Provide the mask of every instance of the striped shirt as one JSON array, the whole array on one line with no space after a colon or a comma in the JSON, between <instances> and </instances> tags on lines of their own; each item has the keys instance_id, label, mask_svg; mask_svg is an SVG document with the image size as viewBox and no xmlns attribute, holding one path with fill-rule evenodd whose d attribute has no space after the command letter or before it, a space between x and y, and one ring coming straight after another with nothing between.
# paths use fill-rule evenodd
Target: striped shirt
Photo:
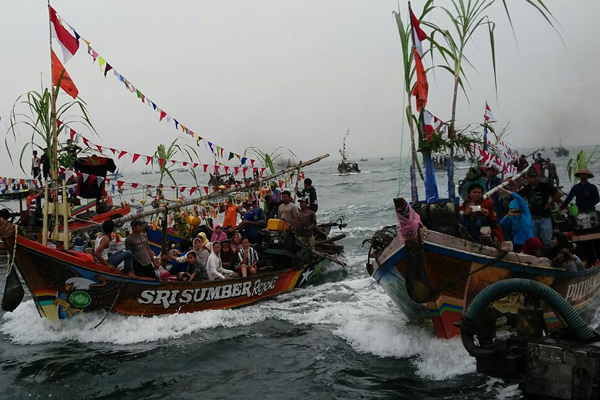
<instances>
[{"instance_id":1,"label":"striped shirt","mask_svg":"<svg viewBox=\"0 0 600 400\"><path fill-rule=\"evenodd\" d=\"M259 259L258 254L254 248L249 246L248 251L248 256L246 261L246 265L251 265L258 261ZM240 265L243 261L244 257L244 250L242 247L238 252L238 260Z\"/></svg>"}]
</instances>

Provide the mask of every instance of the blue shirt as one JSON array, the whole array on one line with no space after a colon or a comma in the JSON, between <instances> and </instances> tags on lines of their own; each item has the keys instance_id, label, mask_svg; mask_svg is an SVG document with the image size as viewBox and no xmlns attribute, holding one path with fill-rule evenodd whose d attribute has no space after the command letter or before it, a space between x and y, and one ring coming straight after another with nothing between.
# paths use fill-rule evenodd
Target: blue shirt
<instances>
[{"instance_id":1,"label":"blue shirt","mask_svg":"<svg viewBox=\"0 0 600 400\"><path fill-rule=\"evenodd\" d=\"M566 208L574 197L576 198L576 204L578 208L579 212L593 211L596 205L600 200L600 198L597 187L595 185L588 182L584 185L580 182L575 185L571 189L568 196L562 204L560 208Z\"/></svg>"},{"instance_id":2,"label":"blue shirt","mask_svg":"<svg viewBox=\"0 0 600 400\"><path fill-rule=\"evenodd\" d=\"M532 220L529 208L524 199L519 194L512 192L510 198L517 200L523 212L519 215L505 215L500 222L501 227L507 229L511 229L513 238L513 243L519 245L523 245L527 239L534 237L532 226Z\"/></svg>"},{"instance_id":3,"label":"blue shirt","mask_svg":"<svg viewBox=\"0 0 600 400\"><path fill-rule=\"evenodd\" d=\"M259 233L257 226L254 224L248 224L244 226L244 231L246 236L249 237L256 237L260 234ZM255 210L254 209L250 209L250 211L246 212L243 217L243 221L248 221L257 222L257 214Z\"/></svg>"}]
</instances>

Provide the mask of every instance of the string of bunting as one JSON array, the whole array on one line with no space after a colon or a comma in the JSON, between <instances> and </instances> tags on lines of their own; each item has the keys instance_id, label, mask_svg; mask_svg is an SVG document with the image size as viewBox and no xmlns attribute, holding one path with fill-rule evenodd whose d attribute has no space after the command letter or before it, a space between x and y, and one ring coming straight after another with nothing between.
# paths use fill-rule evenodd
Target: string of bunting
<instances>
[{"instance_id":1,"label":"string of bunting","mask_svg":"<svg viewBox=\"0 0 600 400\"><path fill-rule=\"evenodd\" d=\"M94 65L97 60L100 69L105 78L111 69L115 77L133 94L143 103L154 111L159 114L159 122L165 120L170 124L172 123L174 128L178 131L180 130L184 133L194 138L198 146L203 139L214 156L224 159L227 154L227 160L231 160L236 156L243 166L248 160L253 168L256 160L248 158L236 153L230 151L202 137L190 129L153 101L121 74L102 56L91 46L91 42L82 37L70 24L57 14L60 21L68 26L73 32L77 41L81 39L87 44L87 53L92 57Z\"/></svg>"},{"instance_id":2,"label":"string of bunting","mask_svg":"<svg viewBox=\"0 0 600 400\"><path fill-rule=\"evenodd\" d=\"M75 183L79 182L86 183L90 186L96 184L99 188L102 187L103 183L111 185L111 193L114 194L117 189L124 189L125 187L129 187L133 189L149 189L156 188L160 185L156 185L134 182L128 182L119 179L94 175L73 170L61 168L60 173L65 175L65 183ZM208 195L210 191L210 186L197 186L163 185L163 187L169 187L173 190L177 190L181 195L189 190L189 195L191 196L197 191L201 189ZM239 188L241 189L250 185L251 181L247 181L242 184L237 184L233 185L229 184L223 185L226 189L235 188ZM288 181L283 180L279 180L278 184L280 188L288 187ZM221 188L219 187L215 187L215 192Z\"/></svg>"},{"instance_id":3,"label":"string of bunting","mask_svg":"<svg viewBox=\"0 0 600 400\"><path fill-rule=\"evenodd\" d=\"M34 179L10 178L12 177L0 177L0 185L10 186L17 185L26 186L37 185L38 180Z\"/></svg>"},{"instance_id":4,"label":"string of bunting","mask_svg":"<svg viewBox=\"0 0 600 400\"><path fill-rule=\"evenodd\" d=\"M136 164L136 161L141 160L148 166L154 159L162 167L167 163L174 165L180 165L183 167L198 168L202 168L205 174L211 168L219 176L221 167L226 174L230 174L230 169L232 174L237 176L241 171L244 177L246 177L246 173L250 171L254 173L260 173L261 175L265 172L266 168L250 167L240 167L236 166L232 167L225 165L214 165L197 163L188 161L168 160L158 157L131 152L101 145L94 143L71 128L68 129L70 139L79 142L80 139L85 146L104 155L111 155L106 153L109 151L120 160L126 155L132 158L132 164ZM62 125L62 121L58 121L59 126Z\"/></svg>"}]
</instances>

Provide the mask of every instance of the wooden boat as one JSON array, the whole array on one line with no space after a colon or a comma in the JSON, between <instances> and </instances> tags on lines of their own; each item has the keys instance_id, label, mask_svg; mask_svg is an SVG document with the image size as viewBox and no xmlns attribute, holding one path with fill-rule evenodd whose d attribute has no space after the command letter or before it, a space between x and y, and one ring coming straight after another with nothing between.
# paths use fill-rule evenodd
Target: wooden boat
<instances>
[{"instance_id":1,"label":"wooden boat","mask_svg":"<svg viewBox=\"0 0 600 400\"><path fill-rule=\"evenodd\" d=\"M337 166L338 171L340 174L357 173L361 172L357 163L352 161L344 160Z\"/></svg>"},{"instance_id":2,"label":"wooden boat","mask_svg":"<svg viewBox=\"0 0 600 400\"><path fill-rule=\"evenodd\" d=\"M506 252L437 231L434 227L417 238L405 241L394 228L386 228L376 233L372 240L367 269L406 316L412 320L431 319L437 336L441 338L450 338L461 333L457 324L472 299L484 288L497 281L515 277L532 279L551 287L563 296L582 316L588 323L592 320L600 299L600 269L598 265L579 272L567 272L561 269L551 267L547 260L512 252ZM523 296L516 296L497 301L493 306L501 313L515 313L523 304ZM562 322L546 304L544 316L547 328L551 331L562 327ZM576 238L582 247L600 250L600 234L592 236Z\"/></svg>"},{"instance_id":3,"label":"wooden boat","mask_svg":"<svg viewBox=\"0 0 600 400\"><path fill-rule=\"evenodd\" d=\"M127 278L117 269L97 264L88 254L53 249L19 235L15 236L16 226L0 218L0 236L10 251L16 250L16 266L28 287L40 315L51 320L65 319L84 312L99 310L112 311L127 315L147 316L193 312L211 309L225 309L243 306L284 293L311 282L319 272L324 258L312 256L308 262L302 262L298 255L283 249L272 248L267 250L259 265L259 274L249 277L215 281L172 282L144 278Z\"/></svg>"},{"instance_id":4,"label":"wooden boat","mask_svg":"<svg viewBox=\"0 0 600 400\"><path fill-rule=\"evenodd\" d=\"M349 134L349 129L344 137L342 149L341 148L340 152L342 159L338 165L337 169L340 174L359 173L360 171L359 167L357 163L348 159L346 152L346 139Z\"/></svg>"},{"instance_id":5,"label":"wooden boat","mask_svg":"<svg viewBox=\"0 0 600 400\"><path fill-rule=\"evenodd\" d=\"M562 143L561 143L558 148L555 149L554 152L557 158L558 157L568 157L570 153L569 150L564 147L563 147Z\"/></svg>"}]
</instances>

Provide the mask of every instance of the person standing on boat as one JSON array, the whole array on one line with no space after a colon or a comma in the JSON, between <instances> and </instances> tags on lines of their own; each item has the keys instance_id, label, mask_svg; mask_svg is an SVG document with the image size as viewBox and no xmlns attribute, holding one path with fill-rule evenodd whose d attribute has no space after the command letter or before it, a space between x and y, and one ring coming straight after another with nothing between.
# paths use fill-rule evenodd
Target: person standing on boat
<instances>
[{"instance_id":1,"label":"person standing on boat","mask_svg":"<svg viewBox=\"0 0 600 400\"><path fill-rule=\"evenodd\" d=\"M524 171L528 166L529 168L529 163L527 160L527 156L523 154L524 155L521 155L518 161L515 161L515 165L517 168L517 172L519 172Z\"/></svg>"},{"instance_id":2,"label":"person standing on boat","mask_svg":"<svg viewBox=\"0 0 600 400\"><path fill-rule=\"evenodd\" d=\"M223 225L223 229L228 230L235 229L237 225L238 206L232 202L232 200L229 196L226 200L226 204L225 215Z\"/></svg>"},{"instance_id":3,"label":"person standing on boat","mask_svg":"<svg viewBox=\"0 0 600 400\"><path fill-rule=\"evenodd\" d=\"M285 189L282 194L282 199L283 203L279 206L278 210L278 214L279 218L283 220L293 229L296 216L298 212L298 208L293 202L292 204L291 193Z\"/></svg>"},{"instance_id":4,"label":"person standing on boat","mask_svg":"<svg viewBox=\"0 0 600 400\"><path fill-rule=\"evenodd\" d=\"M32 162L31 171L33 179L40 179L41 177L41 160L38 156L38 154L36 150L35 149L32 153L33 157L32 158Z\"/></svg>"},{"instance_id":5,"label":"person standing on boat","mask_svg":"<svg viewBox=\"0 0 600 400\"><path fill-rule=\"evenodd\" d=\"M145 277L155 278L155 273L153 263L154 254L151 249L147 238L144 232L143 222L140 220L133 220L131 223L132 232L128 236L125 242L126 249L131 252L133 259L133 269L136 276Z\"/></svg>"},{"instance_id":6,"label":"person standing on boat","mask_svg":"<svg viewBox=\"0 0 600 400\"><path fill-rule=\"evenodd\" d=\"M539 176L536 170L532 168L527 171L528 184L519 191L520 195L527 199L533 222L533 231L535 236L541 239L544 244L544 248L548 249L552 247L552 240L553 230L551 216L551 210L554 204L563 196L563 192L552 185L548 183L540 181Z\"/></svg>"},{"instance_id":7,"label":"person standing on boat","mask_svg":"<svg viewBox=\"0 0 600 400\"><path fill-rule=\"evenodd\" d=\"M96 261L97 262L103 265L117 267L122 262L124 263L123 274L129 276L133 276L132 265L132 252L129 250L120 250L111 254L108 253L115 226L113 220L107 220L102 223L102 234L96 238L93 256Z\"/></svg>"},{"instance_id":8,"label":"person standing on boat","mask_svg":"<svg viewBox=\"0 0 600 400\"><path fill-rule=\"evenodd\" d=\"M251 203L251 205L255 213L257 218L257 222L266 222L265 212L264 211L260 206L257 198L254 198Z\"/></svg>"},{"instance_id":9,"label":"person standing on boat","mask_svg":"<svg viewBox=\"0 0 600 400\"><path fill-rule=\"evenodd\" d=\"M317 226L316 213L308 208L308 199L305 197L300 197L298 200L300 207L295 217L295 232L298 239L301 243L311 248L314 248L314 231Z\"/></svg>"},{"instance_id":10,"label":"person standing on boat","mask_svg":"<svg viewBox=\"0 0 600 400\"><path fill-rule=\"evenodd\" d=\"M577 207L580 213L594 211L596 204L600 203L600 198L598 190L596 186L588 181L595 176L593 174L588 168L582 168L574 174L579 179L579 183L578 183L572 187L567 197L563 202L560 208L564 210L568 207L573 198L575 198Z\"/></svg>"},{"instance_id":11,"label":"person standing on boat","mask_svg":"<svg viewBox=\"0 0 600 400\"><path fill-rule=\"evenodd\" d=\"M552 163L550 158L546 159L545 167L544 167L547 171L548 172L547 177L547 182L557 187L557 189L560 185L559 184L559 178L557 172L557 168L555 163Z\"/></svg>"},{"instance_id":12,"label":"person standing on boat","mask_svg":"<svg viewBox=\"0 0 600 400\"><path fill-rule=\"evenodd\" d=\"M308 198L308 209L316 213L318 209L318 203L316 189L312 185L312 181L310 178L306 178L303 183L304 183L304 187L302 191L298 191L297 185L295 189L298 197Z\"/></svg>"},{"instance_id":13,"label":"person standing on boat","mask_svg":"<svg viewBox=\"0 0 600 400\"><path fill-rule=\"evenodd\" d=\"M532 227L532 220L530 211L524 199L518 194L503 188L501 190L509 195L510 200L511 199L508 212L500 222L500 225L505 229L509 229L512 235L513 241L513 251L518 253L528 239L535 237Z\"/></svg>"},{"instance_id":14,"label":"person standing on boat","mask_svg":"<svg viewBox=\"0 0 600 400\"><path fill-rule=\"evenodd\" d=\"M29 231L34 231L39 217L42 209L41 204L41 200L40 196L43 194L43 190L30 189L29 193L26 199L26 203L28 216L28 227Z\"/></svg>"},{"instance_id":15,"label":"person standing on boat","mask_svg":"<svg viewBox=\"0 0 600 400\"><path fill-rule=\"evenodd\" d=\"M47 154L48 149L46 148L43 153L40 159L41 160L42 170L42 175L45 181L46 180L47 180L49 176L50 172L50 160Z\"/></svg>"},{"instance_id":16,"label":"person standing on boat","mask_svg":"<svg viewBox=\"0 0 600 400\"><path fill-rule=\"evenodd\" d=\"M257 215L255 210L251 207L251 203L245 200L244 205L245 212L242 219L242 222L238 225L237 229L242 229L245 237L249 239L251 244L256 244L261 242L261 238L259 230L257 226Z\"/></svg>"}]
</instances>

